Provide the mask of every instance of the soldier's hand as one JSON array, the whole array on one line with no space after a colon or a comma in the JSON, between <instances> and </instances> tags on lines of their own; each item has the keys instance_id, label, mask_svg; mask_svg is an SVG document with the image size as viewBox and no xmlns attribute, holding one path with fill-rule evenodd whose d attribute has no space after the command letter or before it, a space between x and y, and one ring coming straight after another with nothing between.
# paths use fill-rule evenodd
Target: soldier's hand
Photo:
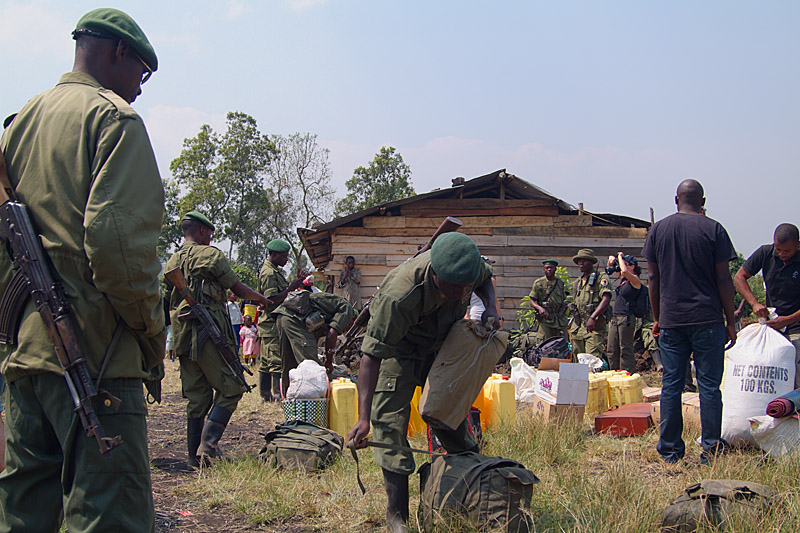
<instances>
[{"instance_id":1,"label":"soldier's hand","mask_svg":"<svg viewBox=\"0 0 800 533\"><path fill-rule=\"evenodd\" d=\"M488 327L491 325L492 329L497 329L501 327L499 314L496 308L495 309L493 305L492 308L487 307L483 313L481 318L483 326Z\"/></svg>"},{"instance_id":2,"label":"soldier's hand","mask_svg":"<svg viewBox=\"0 0 800 533\"><path fill-rule=\"evenodd\" d=\"M587 319L585 323L585 327L588 332L593 332L595 328L595 324L596 322L594 318L592 317L587 318Z\"/></svg>"},{"instance_id":3,"label":"soldier's hand","mask_svg":"<svg viewBox=\"0 0 800 533\"><path fill-rule=\"evenodd\" d=\"M303 286L303 279L299 278L298 278L289 283L288 290L290 292L294 291Z\"/></svg>"},{"instance_id":4,"label":"soldier's hand","mask_svg":"<svg viewBox=\"0 0 800 533\"><path fill-rule=\"evenodd\" d=\"M354 442L354 447L357 449L361 449L367 446L366 442L370 429L370 424L368 420L362 420L360 419L348 433L346 440L348 447L351 441Z\"/></svg>"}]
</instances>

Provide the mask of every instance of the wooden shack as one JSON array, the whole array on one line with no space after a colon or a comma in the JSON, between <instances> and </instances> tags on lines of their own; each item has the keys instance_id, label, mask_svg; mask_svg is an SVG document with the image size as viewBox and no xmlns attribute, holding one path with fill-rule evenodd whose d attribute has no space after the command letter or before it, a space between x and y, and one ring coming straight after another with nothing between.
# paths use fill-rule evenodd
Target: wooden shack
<instances>
[{"instance_id":1,"label":"wooden shack","mask_svg":"<svg viewBox=\"0 0 800 533\"><path fill-rule=\"evenodd\" d=\"M365 302L376 290L387 273L413 255L429 238L446 216L454 216L463 222L461 231L474 239L482 254L494 260L498 300L508 328L513 325L522 298L528 294L534 280L542 275L542 259L553 258L566 268L573 279L579 272L571 257L581 248L592 248L600 260L602 268L608 255L621 250L639 257L650 223L646 221L620 215L591 213L575 207L504 170L498 171L469 180L454 178L452 186L373 207L310 229L300 228L298 232L315 267L325 272L334 284L348 254L354 256L362 273L361 296Z\"/></svg>"}]
</instances>

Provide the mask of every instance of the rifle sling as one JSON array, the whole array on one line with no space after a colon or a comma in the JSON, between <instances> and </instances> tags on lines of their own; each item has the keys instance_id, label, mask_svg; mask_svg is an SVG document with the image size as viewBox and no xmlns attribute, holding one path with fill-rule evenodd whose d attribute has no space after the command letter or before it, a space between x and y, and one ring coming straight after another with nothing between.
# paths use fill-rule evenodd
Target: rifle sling
<instances>
[{"instance_id":1,"label":"rifle sling","mask_svg":"<svg viewBox=\"0 0 800 533\"><path fill-rule=\"evenodd\" d=\"M366 446L387 449L397 451L403 451L427 454L433 456L447 455L446 454L408 447L399 445L370 441L366 441ZM354 442L351 440L346 444L350 450L356 464L357 474L357 481L363 496L367 492L360 476L360 468L358 456L354 446Z\"/></svg>"},{"instance_id":2,"label":"rifle sling","mask_svg":"<svg viewBox=\"0 0 800 533\"><path fill-rule=\"evenodd\" d=\"M106 349L95 384L95 389L99 391L99 385L106 370L111 355L116 348L122 333L123 327L123 322L120 318L115 328L110 342Z\"/></svg>"}]
</instances>

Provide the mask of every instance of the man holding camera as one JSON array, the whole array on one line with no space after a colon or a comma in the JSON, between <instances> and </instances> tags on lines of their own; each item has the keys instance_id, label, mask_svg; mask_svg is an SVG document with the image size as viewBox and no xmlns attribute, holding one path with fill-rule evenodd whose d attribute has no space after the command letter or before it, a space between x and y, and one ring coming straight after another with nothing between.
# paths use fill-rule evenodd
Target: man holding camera
<instances>
[{"instance_id":1,"label":"man holding camera","mask_svg":"<svg viewBox=\"0 0 800 533\"><path fill-rule=\"evenodd\" d=\"M609 365L612 370L626 370L632 374L636 372L636 363L633 346L636 323L635 307L640 303L640 298L645 298L643 307L646 311L646 290L638 276L641 272L637 259L633 256L618 252L617 257L609 256L606 271L609 275L616 272L621 282L615 289L616 297L613 308L613 315L610 325L607 344Z\"/></svg>"},{"instance_id":2,"label":"man holding camera","mask_svg":"<svg viewBox=\"0 0 800 533\"><path fill-rule=\"evenodd\" d=\"M530 293L530 303L536 314L536 321L538 328L536 332L537 343L541 343L548 339L555 337L566 337L567 318L566 313L566 299L568 292L563 281L555 276L558 263L555 259L545 259L543 263L544 276L535 280Z\"/></svg>"},{"instance_id":3,"label":"man holding camera","mask_svg":"<svg viewBox=\"0 0 800 533\"><path fill-rule=\"evenodd\" d=\"M599 261L591 249L581 249L573 258L581 273L581 277L575 280L573 290L575 295L574 302L570 308L572 315L569 329L572 340L573 354L588 353L601 359L603 355L603 341L606 335L606 325L605 311L609 306L611 298L611 291L606 273L599 271L595 264Z\"/></svg>"}]
</instances>

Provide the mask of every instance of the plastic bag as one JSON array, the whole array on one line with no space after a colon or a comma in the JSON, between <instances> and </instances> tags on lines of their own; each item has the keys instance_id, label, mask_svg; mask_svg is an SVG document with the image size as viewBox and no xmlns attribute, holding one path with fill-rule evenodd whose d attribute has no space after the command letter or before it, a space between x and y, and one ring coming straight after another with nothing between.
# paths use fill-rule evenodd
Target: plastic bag
<instances>
[{"instance_id":1,"label":"plastic bag","mask_svg":"<svg viewBox=\"0 0 800 533\"><path fill-rule=\"evenodd\" d=\"M722 420L722 437L730 443L741 442L754 442L750 429L749 418L763 415L769 402L775 398L791 392L794 388L795 368L795 347L785 337L770 327L762 324L753 324L738 332L736 345L726 352L722 386L723 415Z\"/></svg>"},{"instance_id":2,"label":"plastic bag","mask_svg":"<svg viewBox=\"0 0 800 533\"><path fill-rule=\"evenodd\" d=\"M521 358L515 357L510 359L511 371L509 381L515 385L515 398L517 402L522 402L533 403L535 394L536 370L529 365Z\"/></svg>"},{"instance_id":3,"label":"plastic bag","mask_svg":"<svg viewBox=\"0 0 800 533\"><path fill-rule=\"evenodd\" d=\"M598 372L603 370L604 362L603 360L591 354L585 353L579 353L577 356L579 364L588 364L591 372Z\"/></svg>"},{"instance_id":4,"label":"plastic bag","mask_svg":"<svg viewBox=\"0 0 800 533\"><path fill-rule=\"evenodd\" d=\"M797 415L781 418L775 418L766 415L749 418L750 433L760 447L772 457L777 458L800 449L800 420Z\"/></svg>"},{"instance_id":5,"label":"plastic bag","mask_svg":"<svg viewBox=\"0 0 800 533\"><path fill-rule=\"evenodd\" d=\"M307 399L315 399L324 398L327 393L329 384L325 368L312 360L303 360L296 368L289 370L289 384L286 395L286 400Z\"/></svg>"}]
</instances>

